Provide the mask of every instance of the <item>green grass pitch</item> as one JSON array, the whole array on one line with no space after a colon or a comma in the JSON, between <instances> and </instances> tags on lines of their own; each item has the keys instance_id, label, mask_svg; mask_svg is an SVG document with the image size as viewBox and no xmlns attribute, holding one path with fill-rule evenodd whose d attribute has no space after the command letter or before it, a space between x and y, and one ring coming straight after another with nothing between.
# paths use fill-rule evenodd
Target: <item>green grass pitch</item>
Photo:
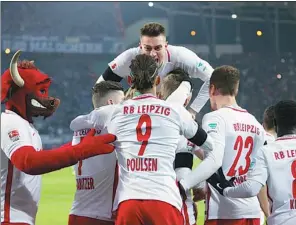
<instances>
[{"instance_id":1,"label":"green grass pitch","mask_svg":"<svg viewBox=\"0 0 296 225\"><path fill-rule=\"evenodd\" d=\"M76 186L75 182L75 178L72 174L72 168L70 167L59 171L44 175L42 179L42 190L40 203L36 221L36 225L67 225L69 210L70 210ZM204 202L200 201L198 205L198 225L204 225ZM197 165L198 161L194 164Z\"/></svg>"}]
</instances>

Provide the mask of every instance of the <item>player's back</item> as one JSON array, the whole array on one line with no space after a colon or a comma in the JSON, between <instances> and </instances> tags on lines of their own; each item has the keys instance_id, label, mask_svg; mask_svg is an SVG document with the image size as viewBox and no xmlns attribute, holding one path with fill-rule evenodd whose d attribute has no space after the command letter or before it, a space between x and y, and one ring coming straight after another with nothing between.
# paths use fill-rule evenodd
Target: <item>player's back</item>
<instances>
[{"instance_id":1,"label":"player's back","mask_svg":"<svg viewBox=\"0 0 296 225\"><path fill-rule=\"evenodd\" d=\"M14 167L10 160L11 156L15 150L19 147L27 145L31 145L38 151L42 149L42 145L40 137L37 130L25 120L13 112L6 110L6 112L1 113L1 222L24 222L34 225L40 196L41 186L41 175L28 175Z\"/></svg>"},{"instance_id":2,"label":"player's back","mask_svg":"<svg viewBox=\"0 0 296 225\"><path fill-rule=\"evenodd\" d=\"M133 199L137 199L158 200L170 203L180 210L182 205L180 195L176 183L176 176L173 165L178 142L180 137L182 124L178 109L166 102L158 99L148 94L123 102L114 112L111 119L111 123L108 127L108 132L117 135L117 140L115 143L119 167L119 174L118 191L115 198L115 206L124 200Z\"/></svg>"},{"instance_id":3,"label":"player's back","mask_svg":"<svg viewBox=\"0 0 296 225\"><path fill-rule=\"evenodd\" d=\"M74 166L75 170L76 182L76 191L70 214L104 220L111 220L112 214L112 206L114 194L115 183L115 179L118 179L115 175L116 170L116 159L115 152L111 152L113 153L96 156L85 160L80 161ZM86 135L89 131L91 127L86 123L82 123L81 126L86 128L74 131L74 137L73 135L72 145L78 144ZM106 133L106 130L97 130L96 135L98 135Z\"/></svg>"},{"instance_id":4,"label":"player's back","mask_svg":"<svg viewBox=\"0 0 296 225\"><path fill-rule=\"evenodd\" d=\"M228 178L232 177L236 177L235 183L237 184L246 180L246 174L250 166L251 160L251 156L257 151L259 146L263 146L264 142L264 132L263 128L255 118L245 110L237 106L233 107L225 107L211 113L209 113L220 121L224 121L225 127L225 146L222 167L223 172ZM208 217L210 219L230 219L253 218L260 218L260 206L257 197L242 199L227 198L219 194L214 188L210 187L210 191L208 197L208 202L209 206ZM217 124L213 123L210 123L208 132L215 131Z\"/></svg>"},{"instance_id":5,"label":"player's back","mask_svg":"<svg viewBox=\"0 0 296 225\"><path fill-rule=\"evenodd\" d=\"M263 152L267 163L268 175L267 184L269 200L271 207L271 214L267 221L269 225L296 225L296 147L296 135L292 135L290 136L285 136L278 138L275 142L271 143L264 147Z\"/></svg>"}]
</instances>

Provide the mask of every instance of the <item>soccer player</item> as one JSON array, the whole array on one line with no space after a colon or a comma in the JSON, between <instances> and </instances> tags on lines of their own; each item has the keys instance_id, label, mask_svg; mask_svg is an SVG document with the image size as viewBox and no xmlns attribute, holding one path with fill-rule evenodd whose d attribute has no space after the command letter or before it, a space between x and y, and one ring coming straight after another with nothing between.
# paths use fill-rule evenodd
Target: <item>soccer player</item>
<instances>
[{"instance_id":1,"label":"soccer player","mask_svg":"<svg viewBox=\"0 0 296 225\"><path fill-rule=\"evenodd\" d=\"M269 106L269 107L265 109L263 117L263 126L266 132L266 139L267 143L272 142L274 141L277 136L275 129L274 120L275 119L274 112L274 106Z\"/></svg>"},{"instance_id":2,"label":"soccer player","mask_svg":"<svg viewBox=\"0 0 296 225\"><path fill-rule=\"evenodd\" d=\"M266 135L265 140L265 144L267 144L274 141L276 137L276 134L274 122L274 107L273 105L266 108L263 115L263 125L265 132ZM258 198L262 211L260 219L260 224L263 225L265 221L265 216L268 217L269 217L270 213L270 209L268 201L267 190L267 189L265 185L260 191L258 195Z\"/></svg>"},{"instance_id":3,"label":"soccer player","mask_svg":"<svg viewBox=\"0 0 296 225\"><path fill-rule=\"evenodd\" d=\"M116 156L114 151L113 153L98 156L78 162L74 167L76 178L77 188L69 217L68 225L113 225L114 223L112 217L112 206L117 178L115 174L116 172ZM111 104L119 104L124 98L123 88L120 83L111 81L104 81L96 84L93 88L92 100L94 108L98 109L103 106ZM74 134L72 144L75 145L79 143L85 137L87 132L93 127L89 124L85 123L80 125L85 128L74 131ZM97 130L97 134L102 134L107 133L106 129L101 130Z\"/></svg>"},{"instance_id":4,"label":"soccer player","mask_svg":"<svg viewBox=\"0 0 296 225\"><path fill-rule=\"evenodd\" d=\"M208 91L209 79L214 69L205 61L200 58L193 52L185 47L169 45L166 39L165 29L160 23L148 23L141 28L140 41L139 47L131 48L125 51L114 59L108 66L104 73L99 78L97 82L105 80L121 81L123 78L127 78L129 83L130 68L131 60L135 58L136 55L143 54L150 55L159 64L158 74L161 79L172 70L179 67L183 68L192 78L198 78L205 82L199 91L198 95L191 105L189 110L192 111L199 112L206 103L209 97ZM186 99L191 93L191 87L187 87L188 83L183 83L177 91L177 92L174 96L177 98Z\"/></svg>"},{"instance_id":5,"label":"soccer player","mask_svg":"<svg viewBox=\"0 0 296 225\"><path fill-rule=\"evenodd\" d=\"M268 225L296 225L296 188L295 184L296 170L296 152L295 148L296 142L296 101L290 100L277 102L274 108L277 134L278 138L273 142L266 145L260 150L255 158L252 162L252 166L248 172L247 181L235 187L225 187L229 185L221 184L222 188L220 193L233 198L248 198L256 195L267 182L268 191L271 207L271 214L267 221Z\"/></svg>"},{"instance_id":6,"label":"soccer player","mask_svg":"<svg viewBox=\"0 0 296 225\"><path fill-rule=\"evenodd\" d=\"M197 168L179 182L186 192L195 185L209 178L214 173L221 167L220 174L229 177L236 177L236 183L240 183L246 179L246 174L250 166L252 154L256 154L259 148L263 146L264 142L264 132L263 128L255 118L244 109L238 106L236 100L236 96L238 92L240 78L238 69L230 66L222 66L215 69L210 79L210 99L211 107L214 111L205 115L202 122L202 126L213 139L215 144L214 150L208 153L205 159L201 162ZM228 224L243 225L260 225L260 207L257 197L242 199L233 199L221 196L211 184L211 179L209 179L207 198L207 212L206 225Z\"/></svg>"},{"instance_id":7,"label":"soccer player","mask_svg":"<svg viewBox=\"0 0 296 225\"><path fill-rule=\"evenodd\" d=\"M116 225L140 225L149 224L178 225L183 224L183 218L181 212L182 202L178 187L176 183L176 174L173 167L178 141L181 135L183 135L192 142L211 152L212 148L212 141L202 128L197 125L190 114L183 106L171 104L162 100L156 98L156 87L159 83L158 66L155 60L150 56L141 54L135 57L132 61L130 66L131 70L131 82L135 89L137 96L120 104L102 107L98 110L92 111L89 115L77 117L70 125L71 129L79 126L79 121L84 120L94 125L95 128L100 129L105 128L117 137L115 144L119 168L119 177L118 186L115 197L114 208L117 212Z\"/></svg>"},{"instance_id":8,"label":"soccer player","mask_svg":"<svg viewBox=\"0 0 296 225\"><path fill-rule=\"evenodd\" d=\"M179 141L176 154L175 162L174 164L177 177L178 181L191 171L193 164L193 155L197 153L200 157L200 152L199 148L196 152L196 146L185 138L186 137L182 136ZM174 91L180 86L182 82L186 80L187 77L189 77L186 71L180 68L177 68L172 71L165 77L164 76L160 91L160 95L162 99L166 99L167 102L175 102L171 97ZM191 191L186 192L186 198L185 202L186 206L184 208L184 214L186 222L186 225L191 225L196 224L197 216L197 212L195 203L193 201L193 197ZM202 188L198 187L197 191L195 187L194 193L199 193L199 198L203 198L204 192ZM177 104L187 106L191 99L191 95L190 94L184 102L177 102Z\"/></svg>"},{"instance_id":9,"label":"soccer player","mask_svg":"<svg viewBox=\"0 0 296 225\"><path fill-rule=\"evenodd\" d=\"M1 115L1 225L34 225L40 196L41 186L41 174L51 172L75 164L79 161L100 154L106 154L114 151L114 146L107 144L115 141L115 136L110 134L94 137L94 131L89 132L87 136L78 145L74 146L67 144L57 148L43 151L41 139L33 124L33 117L42 116L45 118L51 116L55 111L60 103L59 99L50 97L48 93L51 83L50 77L42 72L30 61L25 61L17 62L21 52L19 50L13 57L10 64L10 69L6 70L1 78L1 100L5 105L6 110Z\"/></svg>"}]
</instances>

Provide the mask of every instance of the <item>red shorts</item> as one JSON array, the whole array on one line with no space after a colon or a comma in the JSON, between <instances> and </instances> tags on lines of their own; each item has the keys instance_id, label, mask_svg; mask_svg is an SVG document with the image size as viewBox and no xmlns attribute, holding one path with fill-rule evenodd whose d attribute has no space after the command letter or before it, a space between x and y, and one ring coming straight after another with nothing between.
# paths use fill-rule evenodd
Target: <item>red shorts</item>
<instances>
[{"instance_id":1,"label":"red shorts","mask_svg":"<svg viewBox=\"0 0 296 225\"><path fill-rule=\"evenodd\" d=\"M260 220L259 218L253 219L253 218L251 219L222 219L210 220L206 220L205 225L260 225Z\"/></svg>"},{"instance_id":2,"label":"red shorts","mask_svg":"<svg viewBox=\"0 0 296 225\"><path fill-rule=\"evenodd\" d=\"M93 218L81 216L73 215L69 215L68 225L114 225L114 222L112 221L106 221Z\"/></svg>"},{"instance_id":3,"label":"red shorts","mask_svg":"<svg viewBox=\"0 0 296 225\"><path fill-rule=\"evenodd\" d=\"M154 200L127 200L120 203L117 211L117 215L115 224L118 225L148 225L146 224L153 225L182 225L184 222L183 217L181 213L178 209L171 205L165 202Z\"/></svg>"},{"instance_id":4,"label":"red shorts","mask_svg":"<svg viewBox=\"0 0 296 225\"><path fill-rule=\"evenodd\" d=\"M26 223L15 223L5 222L1 222L1 225L30 225Z\"/></svg>"}]
</instances>

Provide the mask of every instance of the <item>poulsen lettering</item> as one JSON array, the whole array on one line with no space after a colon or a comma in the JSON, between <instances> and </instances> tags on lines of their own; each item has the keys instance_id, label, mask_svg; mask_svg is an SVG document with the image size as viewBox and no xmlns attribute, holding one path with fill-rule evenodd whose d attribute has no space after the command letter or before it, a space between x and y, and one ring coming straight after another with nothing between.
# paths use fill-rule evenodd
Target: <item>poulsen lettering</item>
<instances>
[{"instance_id":1,"label":"poulsen lettering","mask_svg":"<svg viewBox=\"0 0 296 225\"><path fill-rule=\"evenodd\" d=\"M158 170L158 159L156 158L133 158L131 159L127 159L127 167L128 171L141 171L154 172Z\"/></svg>"}]
</instances>

